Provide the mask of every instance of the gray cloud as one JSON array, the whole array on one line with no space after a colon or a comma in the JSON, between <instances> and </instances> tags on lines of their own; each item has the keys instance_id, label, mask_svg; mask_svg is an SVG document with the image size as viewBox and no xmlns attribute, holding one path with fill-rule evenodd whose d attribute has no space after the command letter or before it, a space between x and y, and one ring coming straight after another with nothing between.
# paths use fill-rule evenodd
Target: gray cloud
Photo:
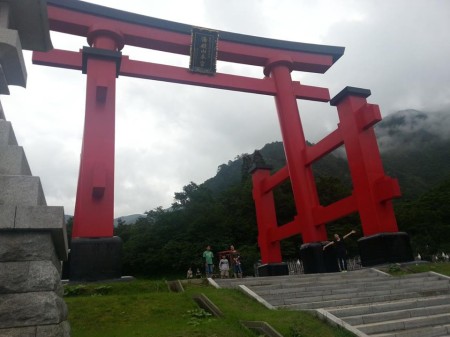
<instances>
[{"instance_id":1,"label":"gray cloud","mask_svg":"<svg viewBox=\"0 0 450 337\"><path fill-rule=\"evenodd\" d=\"M448 140L450 137L449 128L450 130L450 110L429 113L415 110L402 110L393 115L387 116L384 123L377 125L375 129L377 136L378 143L382 152L397 148L400 146L404 149L415 148L420 144L424 146L437 140Z\"/></svg>"},{"instance_id":2,"label":"gray cloud","mask_svg":"<svg viewBox=\"0 0 450 337\"><path fill-rule=\"evenodd\" d=\"M370 100L379 103L384 114L407 108L414 108L424 110L435 110L442 106L450 106L450 81L450 68L444 64L450 55L450 46L448 42L450 3L438 0L430 1L404 1L386 2L374 1L364 2L366 18L362 21L355 21L333 24L324 42L343 45L347 48L344 55L323 79L336 93L339 89L338 81L342 87L347 83L353 86L358 86L371 89L373 94Z\"/></svg>"}]
</instances>

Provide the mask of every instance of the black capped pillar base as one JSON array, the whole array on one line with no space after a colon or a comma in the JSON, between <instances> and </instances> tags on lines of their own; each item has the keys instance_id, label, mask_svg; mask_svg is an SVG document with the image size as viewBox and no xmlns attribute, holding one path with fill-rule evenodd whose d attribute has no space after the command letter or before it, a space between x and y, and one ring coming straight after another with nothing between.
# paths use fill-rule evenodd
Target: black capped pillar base
<instances>
[{"instance_id":1,"label":"black capped pillar base","mask_svg":"<svg viewBox=\"0 0 450 337\"><path fill-rule=\"evenodd\" d=\"M414 259L409 236L406 232L396 232L394 233L379 233L371 236L363 237L358 240L358 244L362 267L368 267L382 264L408 262L414 260Z\"/></svg>"},{"instance_id":2,"label":"black capped pillar base","mask_svg":"<svg viewBox=\"0 0 450 337\"><path fill-rule=\"evenodd\" d=\"M287 263L282 262L280 263L275 263L263 264L259 266L258 267L258 276L262 277L265 276L276 276L289 275L289 269Z\"/></svg>"},{"instance_id":3,"label":"black capped pillar base","mask_svg":"<svg viewBox=\"0 0 450 337\"><path fill-rule=\"evenodd\" d=\"M321 273L326 273L326 265L324 257L323 249L323 245L319 242L315 242L311 243L306 243L301 245L300 250L300 257L302 261L303 265L304 273L306 274Z\"/></svg>"},{"instance_id":4,"label":"black capped pillar base","mask_svg":"<svg viewBox=\"0 0 450 337\"><path fill-rule=\"evenodd\" d=\"M116 236L108 238L75 238L71 240L69 281L96 281L121 278L121 272L122 242L121 238Z\"/></svg>"},{"instance_id":5,"label":"black capped pillar base","mask_svg":"<svg viewBox=\"0 0 450 337\"><path fill-rule=\"evenodd\" d=\"M323 244L320 242L316 242L312 243L307 243L302 245L300 249L300 256L303 263L304 273L306 274L339 272L339 266L338 266L336 254L334 246L330 246L325 250L323 250Z\"/></svg>"},{"instance_id":6,"label":"black capped pillar base","mask_svg":"<svg viewBox=\"0 0 450 337\"><path fill-rule=\"evenodd\" d=\"M325 272L329 273L334 272L340 272L340 270L337 258L336 250L334 246L335 245L332 245L328 247L323 251L323 256L325 267Z\"/></svg>"}]
</instances>

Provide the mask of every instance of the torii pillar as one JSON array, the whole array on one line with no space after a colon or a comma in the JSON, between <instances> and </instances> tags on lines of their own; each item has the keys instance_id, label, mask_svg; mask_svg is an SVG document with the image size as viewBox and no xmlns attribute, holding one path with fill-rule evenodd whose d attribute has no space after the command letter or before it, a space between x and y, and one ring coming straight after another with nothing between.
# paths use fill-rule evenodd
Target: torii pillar
<instances>
[{"instance_id":1,"label":"torii pillar","mask_svg":"<svg viewBox=\"0 0 450 337\"><path fill-rule=\"evenodd\" d=\"M82 67L83 73L87 74L85 120L74 220L72 236L70 271L69 276L71 280L96 280L116 278L121 277L121 238L113 236L114 200L114 163L115 141L115 102L116 78L119 73L121 58L120 50L124 47L123 36L112 27L93 26L88 33L87 38L90 47L84 47L82 51Z\"/></svg>"}]
</instances>

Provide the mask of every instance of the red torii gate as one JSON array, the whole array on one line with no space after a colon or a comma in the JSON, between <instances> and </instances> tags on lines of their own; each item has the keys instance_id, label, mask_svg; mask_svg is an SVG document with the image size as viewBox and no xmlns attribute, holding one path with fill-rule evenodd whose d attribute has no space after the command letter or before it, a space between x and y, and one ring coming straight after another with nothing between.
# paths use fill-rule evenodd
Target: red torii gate
<instances>
[{"instance_id":1,"label":"red torii gate","mask_svg":"<svg viewBox=\"0 0 450 337\"><path fill-rule=\"evenodd\" d=\"M399 233L391 199L401 195L398 180L385 176L373 126L382 119L378 105L367 104L366 98L371 95L370 90L351 87L347 87L329 101L331 105L337 107L340 122L337 129L312 146L307 146L305 142L297 143L297 149L292 149L301 159L301 189L295 189L287 158L288 165L270 176L270 167L256 165L252 168L253 192L256 208L259 236L258 240L263 263L270 264L262 274L280 273L278 265L281 259L280 241L297 234L301 234L304 242L301 251L305 272L322 272L329 271L323 260L322 243L316 234L321 229L325 230L325 224L358 211L365 237L358 241L362 264L366 266L389 262L398 262L411 261L413 257L407 233ZM324 207L319 202L311 168L312 164L342 145L345 148L353 185L352 195ZM273 189L291 177L296 208L299 214L289 223L278 227L273 193Z\"/></svg>"},{"instance_id":2,"label":"red torii gate","mask_svg":"<svg viewBox=\"0 0 450 337\"><path fill-rule=\"evenodd\" d=\"M38 64L80 70L87 75L85 122L72 237L72 260L77 249L77 239L107 239L113 237L115 108L115 82L119 75L275 96L287 161L287 166L271 177L264 171L254 173L254 197L258 215L259 241L263 263L280 262L279 240L301 232L305 244L326 240L325 222L359 210L365 235L387 232L398 232L390 199L400 194L396 182L384 176L374 134L370 127L381 118L377 107L366 104L365 99L371 92L353 88L344 91L332 100L338 109L341 122L339 128L312 148L307 147L297 107L297 99L330 102L329 90L325 88L304 85L291 79L291 71L325 73L342 55L345 48L281 41L219 31L218 60L263 67L265 77L261 79L219 73L209 76L191 72L184 68L132 60L119 51L127 45L186 55L190 54L192 26L143 16L75 0L47 0L50 30L86 37L89 45L78 52L55 50L45 53L33 52L33 63ZM355 188L353 196L324 208L320 206L310 164L345 143ZM276 228L276 217L270 190L287 178L291 179L298 215L291 224ZM92 256L90 262L89 273L93 268Z\"/></svg>"}]
</instances>

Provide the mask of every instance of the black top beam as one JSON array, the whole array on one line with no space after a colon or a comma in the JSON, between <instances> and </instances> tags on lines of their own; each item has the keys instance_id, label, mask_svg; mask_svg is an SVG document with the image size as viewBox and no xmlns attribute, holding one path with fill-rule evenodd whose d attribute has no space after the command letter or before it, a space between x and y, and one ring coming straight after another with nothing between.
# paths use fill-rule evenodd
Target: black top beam
<instances>
[{"instance_id":1,"label":"black top beam","mask_svg":"<svg viewBox=\"0 0 450 337\"><path fill-rule=\"evenodd\" d=\"M76 0L47 0L48 4L54 6L103 17L134 24L166 30L184 34L191 35L191 31L194 26L156 18L119 10L82 1ZM334 63L343 55L345 48L343 47L303 43L289 41L272 39L234 33L223 31L219 31L220 40L277 49L328 55L332 56Z\"/></svg>"}]
</instances>

